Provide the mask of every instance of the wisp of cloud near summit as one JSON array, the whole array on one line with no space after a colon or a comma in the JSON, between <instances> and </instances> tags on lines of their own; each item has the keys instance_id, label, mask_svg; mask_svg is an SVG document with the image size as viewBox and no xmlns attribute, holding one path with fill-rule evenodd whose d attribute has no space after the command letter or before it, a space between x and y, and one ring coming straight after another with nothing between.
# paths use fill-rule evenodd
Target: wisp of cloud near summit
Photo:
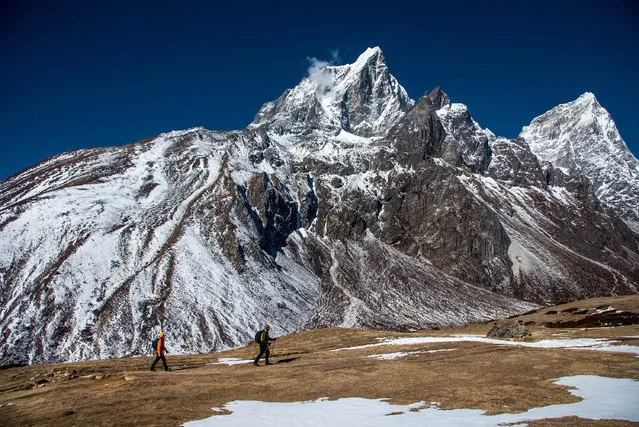
<instances>
[{"instance_id":1,"label":"wisp of cloud near summit","mask_svg":"<svg viewBox=\"0 0 639 427\"><path fill-rule=\"evenodd\" d=\"M329 61L321 60L315 57L307 57L307 61L309 62L308 73L308 78L312 81L317 84L319 93L322 94L331 90L334 84L334 78L326 71L326 67L332 65L339 65L340 59L339 54L339 50L334 49L330 51L331 58Z\"/></svg>"}]
</instances>

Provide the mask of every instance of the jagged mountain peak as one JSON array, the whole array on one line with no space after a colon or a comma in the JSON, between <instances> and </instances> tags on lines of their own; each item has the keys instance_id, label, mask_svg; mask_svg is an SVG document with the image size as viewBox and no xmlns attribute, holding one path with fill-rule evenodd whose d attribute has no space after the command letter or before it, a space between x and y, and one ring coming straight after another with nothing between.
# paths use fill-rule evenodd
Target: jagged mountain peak
<instances>
[{"instance_id":1,"label":"jagged mountain peak","mask_svg":"<svg viewBox=\"0 0 639 427\"><path fill-rule=\"evenodd\" d=\"M362 53L358 59L361 59L367 57L371 57L377 55L383 54L381 49L378 45L374 47L369 47Z\"/></svg>"},{"instance_id":2,"label":"jagged mountain peak","mask_svg":"<svg viewBox=\"0 0 639 427\"><path fill-rule=\"evenodd\" d=\"M405 90L390 73L380 47L366 49L354 63L340 66L331 66L324 64L315 64L309 68L309 76L303 79L295 88L286 90L277 100L264 104L248 128L267 127L278 133L306 134L314 132L326 132L337 135L341 130L360 136L382 136L415 102L409 98Z\"/></svg>"},{"instance_id":3,"label":"jagged mountain peak","mask_svg":"<svg viewBox=\"0 0 639 427\"><path fill-rule=\"evenodd\" d=\"M451 101L448 95L442 90L440 86L438 86L432 90L428 96L437 110L451 104Z\"/></svg>"},{"instance_id":4,"label":"jagged mountain peak","mask_svg":"<svg viewBox=\"0 0 639 427\"><path fill-rule=\"evenodd\" d=\"M590 118L595 118L599 115L604 115L610 117L610 116L605 108L603 108L596 97L594 93L590 92L585 92L573 101L562 105L564 105L566 110L572 110L576 114L585 114L589 112L594 114Z\"/></svg>"},{"instance_id":5,"label":"jagged mountain peak","mask_svg":"<svg viewBox=\"0 0 639 427\"><path fill-rule=\"evenodd\" d=\"M621 137L608 111L600 105L593 93L587 91L574 101L559 105L532 120L531 124L523 128L520 136L528 142L535 153L567 173L583 170L584 162L591 163L601 161L603 152L608 156L627 158L630 153L625 143Z\"/></svg>"},{"instance_id":6,"label":"jagged mountain peak","mask_svg":"<svg viewBox=\"0 0 639 427\"><path fill-rule=\"evenodd\" d=\"M356 67L362 64L379 63L385 63L385 58L382 51L380 47L376 46L377 47L371 47L367 48L358 58L352 66Z\"/></svg>"},{"instance_id":7,"label":"jagged mountain peak","mask_svg":"<svg viewBox=\"0 0 639 427\"><path fill-rule=\"evenodd\" d=\"M583 94L579 96L575 102L585 102L589 103L598 102L595 95L591 92L584 92Z\"/></svg>"},{"instance_id":8,"label":"jagged mountain peak","mask_svg":"<svg viewBox=\"0 0 639 427\"><path fill-rule=\"evenodd\" d=\"M575 111L582 111L586 107L593 107L602 108L595 94L588 91L581 94L580 96L573 100L565 103L560 104L555 107L547 112L547 113L559 108L567 109Z\"/></svg>"},{"instance_id":9,"label":"jagged mountain peak","mask_svg":"<svg viewBox=\"0 0 639 427\"><path fill-rule=\"evenodd\" d=\"M530 125L524 127L520 135L529 145L532 151L542 160L548 162L566 174L583 174L591 181L599 198L617 211L633 230L639 231L639 209L636 204L639 199L639 162L627 147L608 111L602 107L593 93L587 91L574 101L557 106L533 120Z\"/></svg>"},{"instance_id":10,"label":"jagged mountain peak","mask_svg":"<svg viewBox=\"0 0 639 427\"><path fill-rule=\"evenodd\" d=\"M574 116L584 116L583 119L593 119L602 114L608 115L607 111L602 107L594 93L590 92L585 92L576 99L570 102L563 104L561 104L548 112L552 111L556 108L562 107L562 111L569 113Z\"/></svg>"}]
</instances>

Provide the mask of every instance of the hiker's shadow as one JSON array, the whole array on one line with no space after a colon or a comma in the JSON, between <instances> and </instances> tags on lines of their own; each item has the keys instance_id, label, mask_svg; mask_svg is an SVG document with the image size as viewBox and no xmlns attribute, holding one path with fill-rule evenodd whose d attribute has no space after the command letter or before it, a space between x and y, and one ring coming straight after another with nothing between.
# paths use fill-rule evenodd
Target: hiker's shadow
<instances>
[{"instance_id":1,"label":"hiker's shadow","mask_svg":"<svg viewBox=\"0 0 639 427\"><path fill-rule=\"evenodd\" d=\"M275 362L273 362L277 364L284 363L289 363L298 359L300 358L298 357L292 357L290 358L282 359L278 360Z\"/></svg>"}]
</instances>

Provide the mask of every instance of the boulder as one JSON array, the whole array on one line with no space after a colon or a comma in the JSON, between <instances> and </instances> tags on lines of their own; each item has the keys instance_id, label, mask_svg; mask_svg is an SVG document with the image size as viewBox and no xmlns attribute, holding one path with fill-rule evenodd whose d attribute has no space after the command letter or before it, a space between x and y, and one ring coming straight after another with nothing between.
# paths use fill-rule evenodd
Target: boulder
<instances>
[{"instance_id":1,"label":"boulder","mask_svg":"<svg viewBox=\"0 0 639 427\"><path fill-rule=\"evenodd\" d=\"M493 338L520 338L532 335L531 332L519 324L515 322L509 322L507 323L495 324L488 333L486 337Z\"/></svg>"}]
</instances>

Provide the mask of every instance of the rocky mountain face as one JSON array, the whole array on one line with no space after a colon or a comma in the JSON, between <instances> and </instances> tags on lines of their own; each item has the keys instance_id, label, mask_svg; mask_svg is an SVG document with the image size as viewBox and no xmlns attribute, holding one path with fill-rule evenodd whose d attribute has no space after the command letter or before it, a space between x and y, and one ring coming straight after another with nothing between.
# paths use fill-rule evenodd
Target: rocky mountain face
<instances>
[{"instance_id":1,"label":"rocky mountain face","mask_svg":"<svg viewBox=\"0 0 639 427\"><path fill-rule=\"evenodd\" d=\"M636 293L639 288L639 241L623 203L603 199L600 181L583 164L569 168L533 148L552 137L560 141L592 137L588 132L567 136L575 127L550 129L551 121L537 119L515 141L497 137L474 122L466 106L454 103L438 88L413 102L389 72L382 52L376 47L363 53L354 64L323 68L260 109L253 122L244 130L223 132L200 128L171 132L126 146L76 151L55 156L3 181L0 191L0 352L1 364L47 362L148 354L150 339L160 328L167 333L169 349L178 352L205 352L246 344L262 323L270 323L276 334L329 325L406 330L496 318L526 311L538 304L602 295ZM581 111L575 105L558 116L577 117ZM628 168L637 160L625 149ZM638 201L636 193L619 191L626 196Z\"/></svg>"}]
</instances>

